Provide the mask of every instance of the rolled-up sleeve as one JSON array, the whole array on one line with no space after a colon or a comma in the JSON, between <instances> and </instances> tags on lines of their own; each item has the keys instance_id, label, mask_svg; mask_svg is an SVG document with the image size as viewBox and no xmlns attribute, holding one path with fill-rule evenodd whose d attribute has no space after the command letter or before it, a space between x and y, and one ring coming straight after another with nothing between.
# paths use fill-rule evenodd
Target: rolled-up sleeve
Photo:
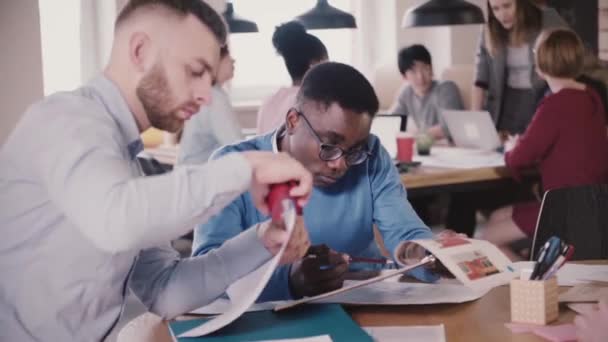
<instances>
[{"instance_id":1,"label":"rolled-up sleeve","mask_svg":"<svg viewBox=\"0 0 608 342\"><path fill-rule=\"evenodd\" d=\"M386 248L392 255L400 242L418 239L423 239L432 237L431 231L422 221L413 209L407 198L406 190L400 180L398 172L386 150L376 140L375 147L372 151L376 156L370 160L370 167L371 185L373 200L373 221L377 226L383 238L384 244Z\"/></svg>"},{"instance_id":2,"label":"rolled-up sleeve","mask_svg":"<svg viewBox=\"0 0 608 342\"><path fill-rule=\"evenodd\" d=\"M382 236L384 244L388 252L394 257L396 251L402 243L417 239L431 239L433 235L429 228L425 225L416 213L407 199L406 191L400 180L398 173L385 149L378 143L373 152L377 156L371 164L370 172L372 177L373 205L373 221L377 226ZM437 276L424 268L420 268L409 272L409 274L423 281L432 282L437 280Z\"/></svg>"}]
</instances>

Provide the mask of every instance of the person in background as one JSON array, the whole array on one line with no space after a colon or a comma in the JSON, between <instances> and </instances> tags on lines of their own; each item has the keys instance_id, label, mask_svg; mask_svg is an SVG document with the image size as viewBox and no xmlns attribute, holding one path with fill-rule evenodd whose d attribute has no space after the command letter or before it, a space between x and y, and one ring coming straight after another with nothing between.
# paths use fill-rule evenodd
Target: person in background
<instances>
[{"instance_id":1,"label":"person in background","mask_svg":"<svg viewBox=\"0 0 608 342\"><path fill-rule=\"evenodd\" d=\"M276 28L272 38L272 42L276 50L283 58L288 72L293 84L289 87L282 87L270 97L263 102L258 112L257 119L257 134L264 134L275 130L285 122L285 114L295 103L297 94L304 74L314 65L328 60L328 53L326 47L317 37L306 32L305 28L300 22L293 21L282 24Z\"/></svg>"},{"instance_id":2,"label":"person in background","mask_svg":"<svg viewBox=\"0 0 608 342\"><path fill-rule=\"evenodd\" d=\"M608 320L608 299L604 299L599 302L597 310L592 311L575 316L574 323L576 327L578 342L603 342L608 341L608 328L607 324Z\"/></svg>"},{"instance_id":3,"label":"person in background","mask_svg":"<svg viewBox=\"0 0 608 342\"><path fill-rule=\"evenodd\" d=\"M168 245L170 240L187 232L197 223L204 221L249 188L258 209L268 213L264 200L270 184L295 180L300 183L292 192L304 205L312 189L312 176L302 165L285 154L250 152L231 154L205 165L177 168L172 172L145 178L136 157L144 147L139 134L150 127L172 132L179 131L186 120L199 111L199 107L209 103L211 83L219 61L219 52L226 39L226 28L219 14L201 0L132 0L126 3L116 20L110 60L102 75L77 90L53 94L28 108L0 150L0 341L104 341L115 326L123 310L129 288L151 312L166 318L172 318L208 303L224 293L230 284L264 264L288 238L280 224L265 224L235 237L213 252L201 257L182 259ZM309 245L306 231L296 227L282 260L290 264L304 255Z\"/></svg>"},{"instance_id":4,"label":"person in background","mask_svg":"<svg viewBox=\"0 0 608 342\"><path fill-rule=\"evenodd\" d=\"M327 259L305 257L301 262L278 268L258 301L282 300L314 295L341 287L348 264L341 254L378 258L381 253L374 239L373 225L377 226L387 251L396 262L404 265L410 258L405 255L417 245L409 240L429 238L433 236L430 230L420 219L409 204L406 193L392 160L376 136L370 135L371 122L378 109L379 103L373 88L361 73L348 65L327 61L312 67L304 77L293 107L286 112L284 124L275 131L235 145L226 146L213 155L212 159L237 151L271 151L275 153L287 153L301 162L313 173L314 187L312 197L297 224L306 228L314 245L326 245L331 251L325 253ZM243 194L211 220L197 227L194 232L193 255L204 255L222 246L229 239L268 221L268 216L256 210L249 194ZM414 274L425 280L434 280L432 276L421 270Z\"/></svg>"},{"instance_id":5,"label":"person in background","mask_svg":"<svg viewBox=\"0 0 608 342\"><path fill-rule=\"evenodd\" d=\"M526 168L538 166L544 191L564 187L608 182L608 140L606 136L606 125L605 110L598 94L593 89L575 80L583 69L584 46L575 32L565 29L557 29L542 34L539 38L536 47L535 59L538 75L546 81L553 93L542 100L533 119L528 128L520 139L513 137L506 143L505 163L516 179L520 178L520 172ZM513 259L518 259L507 246L511 242L527 237L532 237L540 209L540 201L531 201L500 209L492 214L486 227L482 232L481 237L501 247L505 253Z\"/></svg>"},{"instance_id":6,"label":"person in background","mask_svg":"<svg viewBox=\"0 0 608 342\"><path fill-rule=\"evenodd\" d=\"M460 110L464 109L460 93L455 83L451 81L440 82L433 79L433 70L430 52L422 45L416 44L399 50L398 63L399 70L407 85L403 87L394 105L389 111L392 114L411 116L420 132L424 132L428 134L435 140L446 138L449 134L441 116L441 109L451 109ZM405 131L406 118L402 116L401 130Z\"/></svg>"},{"instance_id":7,"label":"person in background","mask_svg":"<svg viewBox=\"0 0 608 342\"><path fill-rule=\"evenodd\" d=\"M185 124L181 138L178 159L178 164L201 164L207 162L212 152L220 147L243 139L240 126L234 112L228 95L223 88L224 84L234 77L234 61L226 44L220 50L220 60L214 86L211 91L211 103L207 106L203 107L202 110Z\"/></svg>"},{"instance_id":8,"label":"person in background","mask_svg":"<svg viewBox=\"0 0 608 342\"><path fill-rule=\"evenodd\" d=\"M544 89L544 82L534 73L534 61L532 47L541 30L560 27L567 27L566 22L551 8L539 8L529 0L487 0L488 20L483 29L480 40L476 57L475 82L472 91L472 110L479 110L485 109L489 111L499 131L511 134L522 134L531 120L536 108L537 100Z\"/></svg>"}]
</instances>

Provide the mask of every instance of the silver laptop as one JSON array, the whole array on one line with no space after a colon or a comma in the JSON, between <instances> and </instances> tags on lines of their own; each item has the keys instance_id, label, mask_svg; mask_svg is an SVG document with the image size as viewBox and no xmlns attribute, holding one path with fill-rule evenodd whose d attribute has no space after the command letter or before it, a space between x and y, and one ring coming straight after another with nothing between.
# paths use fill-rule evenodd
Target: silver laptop
<instances>
[{"instance_id":1,"label":"silver laptop","mask_svg":"<svg viewBox=\"0 0 608 342\"><path fill-rule=\"evenodd\" d=\"M488 111L449 110L443 110L442 115L451 136L456 146L467 148L473 148L485 150L494 150L500 147L501 143L493 121Z\"/></svg>"}]
</instances>

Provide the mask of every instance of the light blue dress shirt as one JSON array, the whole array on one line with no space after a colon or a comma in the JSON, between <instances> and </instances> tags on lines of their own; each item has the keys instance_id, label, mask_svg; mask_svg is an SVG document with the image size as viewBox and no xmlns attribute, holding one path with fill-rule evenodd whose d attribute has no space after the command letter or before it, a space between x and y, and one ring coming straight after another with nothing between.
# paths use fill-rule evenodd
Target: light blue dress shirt
<instances>
[{"instance_id":1,"label":"light blue dress shirt","mask_svg":"<svg viewBox=\"0 0 608 342\"><path fill-rule=\"evenodd\" d=\"M372 226L376 224L382 236L386 249L393 255L401 243L408 240L431 238L432 234L428 227L421 221L409 203L398 173L390 157L376 136L370 135L368 144L372 155L365 163L350 168L343 178L328 188L314 188L312 195L304 211L304 219L312 244L324 243L336 251L356 256L380 257L380 252L375 243ZM269 218L255 208L249 193L245 193L230 204L219 214L206 223L198 226L194 231L193 255L203 255L219 247L227 240ZM252 150L277 151L277 132L256 137L238 144L224 147L214 154L211 159L217 158L231 152ZM292 297L288 285L289 265L278 269L258 301L282 300ZM412 274L426 280L436 280L433 276L421 270Z\"/></svg>"},{"instance_id":2,"label":"light blue dress shirt","mask_svg":"<svg viewBox=\"0 0 608 342\"><path fill-rule=\"evenodd\" d=\"M100 341L106 337L120 317L128 285L149 310L165 317L173 317L201 306L222 295L227 286L267 261L271 256L258 239L255 231L240 235L212 253L202 257L180 260L176 252L167 247L169 241L187 233L197 223L203 222L248 189L251 179L251 167L240 154L232 154L202 166L185 166L163 175L143 177L135 156L142 148L135 120L116 85L106 78L99 77L86 86L71 92L57 93L29 107L0 151L0 341Z\"/></svg>"}]
</instances>

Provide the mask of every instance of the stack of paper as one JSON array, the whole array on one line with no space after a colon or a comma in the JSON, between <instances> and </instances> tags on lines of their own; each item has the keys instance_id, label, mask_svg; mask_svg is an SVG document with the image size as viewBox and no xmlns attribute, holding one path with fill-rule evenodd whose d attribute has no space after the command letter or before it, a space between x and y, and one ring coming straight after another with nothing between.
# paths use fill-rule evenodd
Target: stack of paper
<instances>
[{"instance_id":1,"label":"stack of paper","mask_svg":"<svg viewBox=\"0 0 608 342\"><path fill-rule=\"evenodd\" d=\"M504 156L500 153L494 151L490 151L452 147L432 147L430 156L422 156L416 155L413 160L421 162L423 166L438 167L446 168L463 169L504 166Z\"/></svg>"}]
</instances>

